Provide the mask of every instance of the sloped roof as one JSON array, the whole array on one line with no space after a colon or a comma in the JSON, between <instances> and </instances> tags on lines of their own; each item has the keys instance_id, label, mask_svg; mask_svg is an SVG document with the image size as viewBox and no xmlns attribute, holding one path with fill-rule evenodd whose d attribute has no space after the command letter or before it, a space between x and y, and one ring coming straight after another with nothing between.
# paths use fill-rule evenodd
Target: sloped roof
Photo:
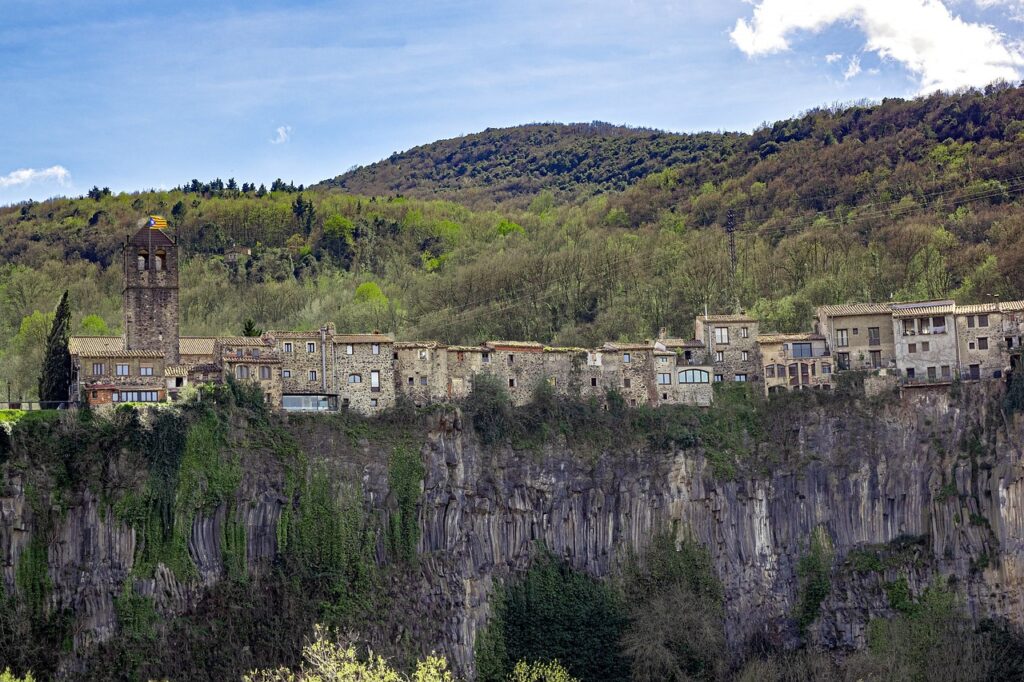
<instances>
[{"instance_id":1,"label":"sloped roof","mask_svg":"<svg viewBox=\"0 0 1024 682\"><path fill-rule=\"evenodd\" d=\"M490 349L483 346L450 345L445 348L449 351L460 352L490 352Z\"/></svg>"},{"instance_id":2,"label":"sloped roof","mask_svg":"<svg viewBox=\"0 0 1024 682\"><path fill-rule=\"evenodd\" d=\"M86 352L78 353L77 356L85 358L111 358L115 359L124 358L138 358L161 359L165 356L162 350L145 350L137 349L129 350L119 349L117 350L91 350Z\"/></svg>"},{"instance_id":3,"label":"sloped roof","mask_svg":"<svg viewBox=\"0 0 1024 682\"><path fill-rule=\"evenodd\" d=\"M332 337L333 342L338 343L354 344L363 343L394 343L393 337L389 335L377 333L364 333L362 334L337 334Z\"/></svg>"},{"instance_id":4,"label":"sloped roof","mask_svg":"<svg viewBox=\"0 0 1024 682\"><path fill-rule=\"evenodd\" d=\"M179 355L194 355L213 356L214 348L216 341L216 337L179 337Z\"/></svg>"},{"instance_id":5,"label":"sloped roof","mask_svg":"<svg viewBox=\"0 0 1024 682\"><path fill-rule=\"evenodd\" d=\"M543 351L544 345L538 342L522 341L497 340L488 341L483 345L494 348L516 348L526 350L534 350Z\"/></svg>"},{"instance_id":6,"label":"sloped roof","mask_svg":"<svg viewBox=\"0 0 1024 682\"><path fill-rule=\"evenodd\" d=\"M667 348L704 348L704 343L696 339L691 339L689 340L677 338L666 338L656 340Z\"/></svg>"},{"instance_id":7,"label":"sloped roof","mask_svg":"<svg viewBox=\"0 0 1024 682\"><path fill-rule=\"evenodd\" d=\"M98 352L117 351L122 351L124 347L123 337L119 336L72 336L69 340L69 350L72 355L91 355Z\"/></svg>"},{"instance_id":8,"label":"sloped roof","mask_svg":"<svg viewBox=\"0 0 1024 682\"><path fill-rule=\"evenodd\" d=\"M262 337L232 336L227 336L223 337L216 337L216 343L222 346L253 346L262 347L272 345L269 339Z\"/></svg>"},{"instance_id":9,"label":"sloped roof","mask_svg":"<svg viewBox=\"0 0 1024 682\"><path fill-rule=\"evenodd\" d=\"M715 322L722 323L757 322L756 320L744 314L719 314L717 315L704 315L698 316L698 319L706 322L715 323Z\"/></svg>"},{"instance_id":10,"label":"sloped roof","mask_svg":"<svg viewBox=\"0 0 1024 682\"><path fill-rule=\"evenodd\" d=\"M143 227L127 239L128 245L140 247L175 246L174 241L161 229L154 229L147 227Z\"/></svg>"},{"instance_id":11,"label":"sloped roof","mask_svg":"<svg viewBox=\"0 0 1024 682\"><path fill-rule=\"evenodd\" d=\"M784 343L808 341L825 341L825 336L814 333L792 333L790 334L759 334L756 341L760 344Z\"/></svg>"},{"instance_id":12,"label":"sloped roof","mask_svg":"<svg viewBox=\"0 0 1024 682\"><path fill-rule=\"evenodd\" d=\"M625 342L621 343L611 342L606 342L602 348L603 350L622 351L634 350L653 351L654 347L653 343L629 343Z\"/></svg>"},{"instance_id":13,"label":"sloped roof","mask_svg":"<svg viewBox=\"0 0 1024 682\"><path fill-rule=\"evenodd\" d=\"M1004 312L1017 312L1024 311L1024 301L1019 300L1017 301L1012 301L1004 302L1000 304L1000 310Z\"/></svg>"},{"instance_id":14,"label":"sloped roof","mask_svg":"<svg viewBox=\"0 0 1024 682\"><path fill-rule=\"evenodd\" d=\"M189 367L188 365L173 365L165 367L164 372L164 377L179 377L188 375Z\"/></svg>"},{"instance_id":15,"label":"sloped roof","mask_svg":"<svg viewBox=\"0 0 1024 682\"><path fill-rule=\"evenodd\" d=\"M851 304L826 305L817 307L817 311L819 315L823 314L828 317L854 316L876 314L890 314L891 308L889 303L855 303Z\"/></svg>"},{"instance_id":16,"label":"sloped roof","mask_svg":"<svg viewBox=\"0 0 1024 682\"><path fill-rule=\"evenodd\" d=\"M412 349L446 349L445 345L435 341L399 341L394 343L395 350Z\"/></svg>"},{"instance_id":17,"label":"sloped roof","mask_svg":"<svg viewBox=\"0 0 1024 682\"><path fill-rule=\"evenodd\" d=\"M934 315L942 315L956 312L956 304L950 301L946 302L939 301L932 305L920 305L894 304L892 310L892 316L895 318L903 318L922 317Z\"/></svg>"},{"instance_id":18,"label":"sloped roof","mask_svg":"<svg viewBox=\"0 0 1024 682\"><path fill-rule=\"evenodd\" d=\"M1000 308L999 304L993 303L987 303L983 304L956 305L956 314L968 314L991 313L999 312Z\"/></svg>"}]
</instances>

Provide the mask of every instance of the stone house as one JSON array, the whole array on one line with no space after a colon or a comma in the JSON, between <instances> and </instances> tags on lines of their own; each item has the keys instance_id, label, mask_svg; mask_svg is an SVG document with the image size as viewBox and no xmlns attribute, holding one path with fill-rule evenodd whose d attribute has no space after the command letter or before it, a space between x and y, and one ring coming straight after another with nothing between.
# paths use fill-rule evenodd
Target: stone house
<instances>
[{"instance_id":1,"label":"stone house","mask_svg":"<svg viewBox=\"0 0 1024 682\"><path fill-rule=\"evenodd\" d=\"M658 375L653 344L647 343L607 343L603 346L602 365L606 388L616 390L631 407L656 403Z\"/></svg>"},{"instance_id":2,"label":"stone house","mask_svg":"<svg viewBox=\"0 0 1024 682\"><path fill-rule=\"evenodd\" d=\"M706 315L698 316L695 321L695 336L707 350L709 362L714 369L713 381L760 381L761 360L756 339L759 327L758 321L743 314L728 314L726 315Z\"/></svg>"},{"instance_id":3,"label":"stone house","mask_svg":"<svg viewBox=\"0 0 1024 682\"><path fill-rule=\"evenodd\" d=\"M757 338L761 357L764 364L763 372L766 394L789 390L818 389L830 390L832 386L834 360L827 346L827 340L824 335L815 333L801 334L760 334Z\"/></svg>"},{"instance_id":4,"label":"stone house","mask_svg":"<svg viewBox=\"0 0 1024 682\"><path fill-rule=\"evenodd\" d=\"M282 358L270 337L242 337L220 337L216 340L214 353L216 361L222 368L223 376L229 376L239 383L249 382L258 384L263 393L267 404L275 407L281 405L283 392L282 375Z\"/></svg>"},{"instance_id":5,"label":"stone house","mask_svg":"<svg viewBox=\"0 0 1024 682\"><path fill-rule=\"evenodd\" d=\"M286 410L336 410L340 408L335 380L335 368L333 360L333 338L335 331L333 325L329 324L313 331L270 331L265 334L272 342L281 360L282 408Z\"/></svg>"},{"instance_id":6,"label":"stone house","mask_svg":"<svg viewBox=\"0 0 1024 682\"><path fill-rule=\"evenodd\" d=\"M334 384L339 400L339 409L348 409L369 415L393 406L396 400L395 381L394 341L391 336L377 333L362 334L334 334L330 337Z\"/></svg>"},{"instance_id":7,"label":"stone house","mask_svg":"<svg viewBox=\"0 0 1024 682\"><path fill-rule=\"evenodd\" d=\"M449 352L445 346L436 342L395 342L393 351L394 369L394 378L396 394L406 397L418 406L449 399L451 392L448 369Z\"/></svg>"},{"instance_id":8,"label":"stone house","mask_svg":"<svg viewBox=\"0 0 1024 682\"><path fill-rule=\"evenodd\" d=\"M507 390L514 405L522 405L531 402L534 391L540 382L547 380L544 345L539 343L518 341L489 341L482 344L489 353L486 372L498 378Z\"/></svg>"},{"instance_id":9,"label":"stone house","mask_svg":"<svg viewBox=\"0 0 1024 682\"><path fill-rule=\"evenodd\" d=\"M827 346L833 354L834 368L838 370L857 369L876 369L896 367L896 351L891 309L889 303L858 303L852 304L819 306L816 311L816 331L825 337Z\"/></svg>"},{"instance_id":10,"label":"stone house","mask_svg":"<svg viewBox=\"0 0 1024 682\"><path fill-rule=\"evenodd\" d=\"M167 398L163 353L158 350L126 350L121 347L124 340L120 337L72 337L68 343L72 358L72 394L90 406L99 406L127 402L162 402Z\"/></svg>"},{"instance_id":11,"label":"stone house","mask_svg":"<svg viewBox=\"0 0 1024 682\"><path fill-rule=\"evenodd\" d=\"M896 366L906 382L910 384L931 383L947 383L957 378L959 363L958 345L954 320L956 309L955 302L951 300L932 301L891 304L893 332L895 343Z\"/></svg>"},{"instance_id":12,"label":"stone house","mask_svg":"<svg viewBox=\"0 0 1024 682\"><path fill-rule=\"evenodd\" d=\"M445 347L447 374L446 388L448 401L457 401L468 397L472 390L474 376L483 372L490 372L495 357L492 350L482 345L476 346L465 346L457 345Z\"/></svg>"}]
</instances>

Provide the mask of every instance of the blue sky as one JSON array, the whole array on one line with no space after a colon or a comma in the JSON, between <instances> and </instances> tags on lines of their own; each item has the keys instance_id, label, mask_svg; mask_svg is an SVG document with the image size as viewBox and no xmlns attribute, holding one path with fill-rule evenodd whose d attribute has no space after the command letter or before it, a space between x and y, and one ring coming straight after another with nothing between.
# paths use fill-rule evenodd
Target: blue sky
<instances>
[{"instance_id":1,"label":"blue sky","mask_svg":"<svg viewBox=\"0 0 1024 682\"><path fill-rule=\"evenodd\" d=\"M193 178L267 182L277 177L309 184L412 146L483 129L537 121L606 121L678 131L744 130L820 105L987 83L995 76L1018 81L1023 75L1024 0L777 0L681 2L639 0L350 2L132 2L113 0L2 0L0 14L0 203L83 193L94 184L122 191L175 186Z\"/></svg>"}]
</instances>

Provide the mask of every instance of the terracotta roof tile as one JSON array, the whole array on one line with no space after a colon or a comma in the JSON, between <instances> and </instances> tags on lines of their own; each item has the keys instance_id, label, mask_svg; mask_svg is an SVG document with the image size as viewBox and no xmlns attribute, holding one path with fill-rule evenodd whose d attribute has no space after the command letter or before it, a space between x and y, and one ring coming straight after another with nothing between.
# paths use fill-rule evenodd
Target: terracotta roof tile
<instances>
[{"instance_id":1,"label":"terracotta roof tile","mask_svg":"<svg viewBox=\"0 0 1024 682\"><path fill-rule=\"evenodd\" d=\"M105 351L122 351L124 346L123 337L119 336L72 336L69 340L69 350L72 355L82 355Z\"/></svg>"},{"instance_id":2,"label":"terracotta roof tile","mask_svg":"<svg viewBox=\"0 0 1024 682\"><path fill-rule=\"evenodd\" d=\"M792 334L759 334L756 341L760 344L769 344L808 341L825 341L825 336L814 333L794 333Z\"/></svg>"},{"instance_id":3,"label":"terracotta roof tile","mask_svg":"<svg viewBox=\"0 0 1024 682\"><path fill-rule=\"evenodd\" d=\"M883 314L889 315L891 311L890 303L855 303L851 304L827 305L817 307L818 316L823 314L828 317L856 316L860 315Z\"/></svg>"},{"instance_id":4,"label":"terracotta roof tile","mask_svg":"<svg viewBox=\"0 0 1024 682\"><path fill-rule=\"evenodd\" d=\"M703 321L713 323L717 322L722 323L755 322L758 321L744 314L719 314L717 315L702 315L697 318Z\"/></svg>"},{"instance_id":5,"label":"terracotta roof tile","mask_svg":"<svg viewBox=\"0 0 1024 682\"><path fill-rule=\"evenodd\" d=\"M214 352L214 348L216 341L216 337L179 337L179 355L193 355L212 356Z\"/></svg>"},{"instance_id":6,"label":"terracotta roof tile","mask_svg":"<svg viewBox=\"0 0 1024 682\"><path fill-rule=\"evenodd\" d=\"M366 334L350 334L334 335L332 339L334 343L356 344L363 343L377 343L390 344L395 342L392 336L384 334L368 333Z\"/></svg>"}]
</instances>

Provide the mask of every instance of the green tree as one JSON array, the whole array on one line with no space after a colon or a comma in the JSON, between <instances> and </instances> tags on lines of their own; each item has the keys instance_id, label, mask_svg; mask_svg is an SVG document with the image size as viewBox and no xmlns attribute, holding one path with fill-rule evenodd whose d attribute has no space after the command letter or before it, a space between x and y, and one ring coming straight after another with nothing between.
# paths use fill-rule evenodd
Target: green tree
<instances>
[{"instance_id":1,"label":"green tree","mask_svg":"<svg viewBox=\"0 0 1024 682\"><path fill-rule=\"evenodd\" d=\"M106 323L103 318L94 314L83 317L80 323L80 328L83 335L92 336L105 336L110 335L110 331Z\"/></svg>"},{"instance_id":2,"label":"green tree","mask_svg":"<svg viewBox=\"0 0 1024 682\"><path fill-rule=\"evenodd\" d=\"M40 401L47 403L56 403L68 401L71 381L71 357L69 349L70 323L71 314L67 290L62 296L56 310L51 328L46 340L45 351L39 383L38 393Z\"/></svg>"},{"instance_id":3,"label":"green tree","mask_svg":"<svg viewBox=\"0 0 1024 682\"><path fill-rule=\"evenodd\" d=\"M255 321L251 318L246 318L243 324L242 335L246 337L258 337L263 334L263 330L256 325Z\"/></svg>"}]
</instances>

